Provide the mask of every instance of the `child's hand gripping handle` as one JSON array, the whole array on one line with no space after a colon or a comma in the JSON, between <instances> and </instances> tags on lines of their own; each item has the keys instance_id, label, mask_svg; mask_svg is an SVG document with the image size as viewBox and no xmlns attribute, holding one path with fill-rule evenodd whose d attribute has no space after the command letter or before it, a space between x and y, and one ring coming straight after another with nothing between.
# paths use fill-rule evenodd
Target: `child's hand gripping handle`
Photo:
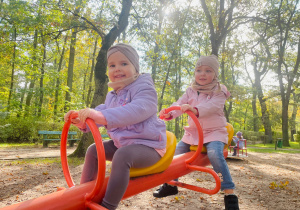
<instances>
[{"instance_id":1,"label":"child's hand gripping handle","mask_svg":"<svg viewBox=\"0 0 300 210\"><path fill-rule=\"evenodd\" d=\"M71 113L69 117L69 121L70 120L78 118L78 113L79 112L75 111Z\"/></svg>"},{"instance_id":2,"label":"child's hand gripping handle","mask_svg":"<svg viewBox=\"0 0 300 210\"><path fill-rule=\"evenodd\" d=\"M163 120L171 120L167 118L171 118L170 112L174 110L180 110L180 107L177 108L176 106L174 106L164 109L162 109L159 113L159 118Z\"/></svg>"},{"instance_id":3,"label":"child's hand gripping handle","mask_svg":"<svg viewBox=\"0 0 300 210\"><path fill-rule=\"evenodd\" d=\"M187 113L193 120L197 128L198 134L199 134L198 147L195 154L192 157L187 160L186 161L187 165L188 164L194 161L198 156L201 153L203 145L203 131L201 126L196 116L191 110L188 110L184 112ZM166 119L165 116L168 113L174 110L181 110L181 107L179 106L172 106L170 107L164 110L164 111L162 115L160 113L160 118L162 119Z\"/></svg>"}]
</instances>

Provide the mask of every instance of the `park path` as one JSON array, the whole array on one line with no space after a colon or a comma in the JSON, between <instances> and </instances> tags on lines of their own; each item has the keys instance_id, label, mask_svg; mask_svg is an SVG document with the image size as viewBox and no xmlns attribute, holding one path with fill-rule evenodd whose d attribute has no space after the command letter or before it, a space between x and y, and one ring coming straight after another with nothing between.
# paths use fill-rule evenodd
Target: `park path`
<instances>
[{"instance_id":1,"label":"park path","mask_svg":"<svg viewBox=\"0 0 300 210\"><path fill-rule=\"evenodd\" d=\"M10 160L25 159L44 158L49 158L60 157L60 147L58 146L55 146L46 148L41 147L37 147L19 148L0 148L0 160ZM76 147L68 147L67 150L67 155L71 154L75 151ZM288 150L290 149L276 148L279 150ZM293 149L299 151L300 151L300 149ZM247 147L250 148L256 148L254 147Z\"/></svg>"},{"instance_id":2,"label":"park path","mask_svg":"<svg viewBox=\"0 0 300 210\"><path fill-rule=\"evenodd\" d=\"M54 147L44 148L34 147L32 148L0 148L0 160L13 160L24 159L43 158L49 158L60 157L60 147ZM77 148L75 147L68 147L67 150L67 155L71 154Z\"/></svg>"}]
</instances>

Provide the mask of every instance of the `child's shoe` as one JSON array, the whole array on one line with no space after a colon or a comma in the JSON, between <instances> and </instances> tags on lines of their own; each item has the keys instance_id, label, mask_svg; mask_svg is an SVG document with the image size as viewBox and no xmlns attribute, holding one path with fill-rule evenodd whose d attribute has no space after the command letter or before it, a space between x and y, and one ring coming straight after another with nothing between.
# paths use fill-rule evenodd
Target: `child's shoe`
<instances>
[{"instance_id":1,"label":"child's shoe","mask_svg":"<svg viewBox=\"0 0 300 210\"><path fill-rule=\"evenodd\" d=\"M236 195L232 194L228 195L226 195L224 196L225 210L239 210L238 199L238 197Z\"/></svg>"},{"instance_id":2,"label":"child's shoe","mask_svg":"<svg viewBox=\"0 0 300 210\"><path fill-rule=\"evenodd\" d=\"M178 194L178 190L177 186L172 186L165 183L165 184L162 185L159 189L154 192L153 191L153 196L159 198L160 198L172 195Z\"/></svg>"}]
</instances>

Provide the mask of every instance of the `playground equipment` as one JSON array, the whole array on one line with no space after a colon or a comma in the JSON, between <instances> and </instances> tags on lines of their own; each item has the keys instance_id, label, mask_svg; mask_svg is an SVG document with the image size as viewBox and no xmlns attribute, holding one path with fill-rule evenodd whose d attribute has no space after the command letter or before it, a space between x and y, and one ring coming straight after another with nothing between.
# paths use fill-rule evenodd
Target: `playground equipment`
<instances>
[{"instance_id":1,"label":"playground equipment","mask_svg":"<svg viewBox=\"0 0 300 210\"><path fill-rule=\"evenodd\" d=\"M167 151L167 157L162 161L153 165L150 171L148 168L138 169L133 169L131 172L131 178L127 189L122 199L125 199L132 196L155 187L164 183L167 183L207 194L216 194L220 189L220 179L216 173L211 169L203 166L209 165L209 159L205 153L201 153L203 146L203 134L202 129L196 117L191 111L185 112L193 119L197 127L199 135L199 142L196 151L192 151L181 155L175 156L171 162L170 159L172 152ZM41 197L26 201L2 208L2 210L30 210L34 209L45 210L66 210L89 209L106 209L99 205L104 196L108 180L108 177L105 177L105 155L101 137L98 129L95 124L91 119L87 119L86 122L92 133L96 144L98 159L98 174L96 180L76 186L75 185L70 174L67 159L66 149L67 135L71 122L69 121L65 123L63 130L61 141L61 154L63 171L69 188L58 191ZM193 171L199 171L211 174L215 180L216 184L215 189L207 189L179 182L173 181L175 179ZM169 149L174 150L174 135L168 133L168 139ZM166 110L166 112L180 109L180 107L171 107ZM224 148L223 153L226 158L228 154L227 148ZM232 129L230 136L233 132L232 127L228 126L227 129ZM154 171L157 173L150 175L148 175ZM71 118L77 118L74 114Z\"/></svg>"},{"instance_id":2,"label":"playground equipment","mask_svg":"<svg viewBox=\"0 0 300 210\"><path fill-rule=\"evenodd\" d=\"M243 158L248 157L247 152L247 140L245 139L239 139L236 146L237 146L236 151L237 151L236 156L233 156L231 153L231 149L234 149L235 146L229 146L230 151L230 155L229 153L228 157L233 158ZM243 144L244 146L240 148L239 146L240 142L241 142L245 143ZM241 154L240 152L241 149Z\"/></svg>"}]
</instances>

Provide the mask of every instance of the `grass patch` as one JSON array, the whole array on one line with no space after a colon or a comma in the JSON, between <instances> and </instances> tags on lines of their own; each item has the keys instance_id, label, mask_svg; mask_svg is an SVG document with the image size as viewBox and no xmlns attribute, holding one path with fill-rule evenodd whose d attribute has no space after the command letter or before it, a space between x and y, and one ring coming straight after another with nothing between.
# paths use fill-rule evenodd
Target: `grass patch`
<instances>
[{"instance_id":1,"label":"grass patch","mask_svg":"<svg viewBox=\"0 0 300 210\"><path fill-rule=\"evenodd\" d=\"M300 143L298 142L290 142L292 141L289 142L292 149L300 149Z\"/></svg>"},{"instance_id":2,"label":"grass patch","mask_svg":"<svg viewBox=\"0 0 300 210\"><path fill-rule=\"evenodd\" d=\"M48 165L55 164L61 164L61 159L59 158L38 158L34 159L26 159L14 160L9 162L10 165L25 165L32 164L30 165L44 164ZM80 158L76 157L68 157L68 164L71 166L78 166L84 163L84 157ZM7 163L7 161L0 161L0 163Z\"/></svg>"},{"instance_id":3,"label":"grass patch","mask_svg":"<svg viewBox=\"0 0 300 210\"><path fill-rule=\"evenodd\" d=\"M280 148L279 149L278 147L276 151L275 148L249 148L248 146L247 151L250 152L265 153L284 153L293 154L300 153L300 151L298 150L284 150Z\"/></svg>"},{"instance_id":4,"label":"grass patch","mask_svg":"<svg viewBox=\"0 0 300 210\"><path fill-rule=\"evenodd\" d=\"M271 144L247 144L247 146L252 147L268 148L275 148L275 143L271 143ZM299 143L297 142L291 142L290 140L289 145L290 143L290 147L283 146L283 149L300 149Z\"/></svg>"},{"instance_id":5,"label":"grass patch","mask_svg":"<svg viewBox=\"0 0 300 210\"><path fill-rule=\"evenodd\" d=\"M32 143L0 143L0 148L4 148L2 149L9 148L35 148L42 147L43 143L41 142L38 143L40 144ZM53 146L60 147L60 143L59 141L55 142L56 141L52 142L51 141L51 145L49 141L48 146L48 147Z\"/></svg>"},{"instance_id":6,"label":"grass patch","mask_svg":"<svg viewBox=\"0 0 300 210\"><path fill-rule=\"evenodd\" d=\"M37 147L37 145L33 143L0 143L0 148L32 148Z\"/></svg>"},{"instance_id":7,"label":"grass patch","mask_svg":"<svg viewBox=\"0 0 300 210\"><path fill-rule=\"evenodd\" d=\"M267 144L247 144L247 150L250 152L269 153L288 153L292 154L296 153L300 153L300 149L299 144L298 142L291 142L290 140L290 147L283 146L283 148L278 148L278 146L276 151L275 148L275 143Z\"/></svg>"}]
</instances>

